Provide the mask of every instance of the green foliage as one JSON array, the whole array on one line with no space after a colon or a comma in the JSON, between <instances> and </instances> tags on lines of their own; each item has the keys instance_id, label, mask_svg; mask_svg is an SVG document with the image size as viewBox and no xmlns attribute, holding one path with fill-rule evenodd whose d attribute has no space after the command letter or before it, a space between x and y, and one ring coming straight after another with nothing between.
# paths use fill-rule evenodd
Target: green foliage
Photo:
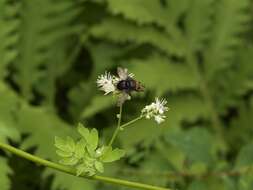
<instances>
[{"instance_id":1,"label":"green foliage","mask_svg":"<svg viewBox=\"0 0 253 190\"><path fill-rule=\"evenodd\" d=\"M0 77L3 78L7 76L7 72L6 67L16 58L17 54L17 49L13 47L16 45L18 38L18 34L14 32L18 29L19 21L16 17L18 13L18 5L9 3L7 0L1 0L0 3L0 29L1 27L0 36L1 41L0 50L0 54L1 56L0 61L1 65L0 72Z\"/></svg>"},{"instance_id":2,"label":"green foliage","mask_svg":"<svg viewBox=\"0 0 253 190\"><path fill-rule=\"evenodd\" d=\"M192 68L187 65L177 64L172 63L167 57L159 55L153 55L146 59L132 59L129 63L131 67L131 71L134 73L138 73L137 78L145 84L149 84L149 88L153 91L157 91L157 95L161 95L168 91L176 92L184 89L188 89L188 90L196 88L198 85L197 77L195 76ZM155 75L152 73L159 73L159 75ZM159 87L156 83L160 83ZM151 77L146 77L147 74ZM165 82L162 81L169 81Z\"/></svg>"},{"instance_id":3,"label":"green foliage","mask_svg":"<svg viewBox=\"0 0 253 190\"><path fill-rule=\"evenodd\" d=\"M112 14L120 14L124 15L127 19L133 20L140 24L151 23L155 22L159 19L160 20L164 20L169 19L169 15L165 13L167 11L162 5L159 1L155 1L149 0L146 1L142 0L131 0L126 3L125 6L122 6L123 0L118 0L120 1L114 0L108 0L108 8Z\"/></svg>"},{"instance_id":4,"label":"green foliage","mask_svg":"<svg viewBox=\"0 0 253 190\"><path fill-rule=\"evenodd\" d=\"M102 38L107 39L113 42L120 43L132 42L133 43L139 45L145 44L149 44L167 53L174 53L181 56L183 47L180 43L175 42L171 39L169 35L162 31L161 32L157 29L150 26L146 26L140 27L134 23L130 21L121 19L118 17L109 17L104 19L102 23L98 25L93 26L90 30L91 35L97 38ZM119 27L116 31L112 28Z\"/></svg>"},{"instance_id":5,"label":"green foliage","mask_svg":"<svg viewBox=\"0 0 253 190\"><path fill-rule=\"evenodd\" d=\"M1 120L0 129L0 141L3 142L7 142L8 137L9 138L19 141L20 139L20 134L16 125L15 119L16 117L14 112L12 111L16 110L19 102L16 98L14 94L2 83L0 83L0 92L2 96L2 100L0 102L0 108L1 112L0 116Z\"/></svg>"},{"instance_id":6,"label":"green foliage","mask_svg":"<svg viewBox=\"0 0 253 190\"><path fill-rule=\"evenodd\" d=\"M56 152L62 159L60 160L60 164L72 166L76 168L76 175L78 176L83 174L89 176L95 175L97 172L104 173L104 168L103 163L112 162L117 160L124 156L125 151L120 149L114 149L110 146L106 146L98 147L99 139L98 135L98 131L94 128L90 130L86 128L81 124L79 122L78 127L78 131L82 137L76 142L70 137L68 137L64 140L59 137L55 137L55 145L57 149Z\"/></svg>"},{"instance_id":7,"label":"green foliage","mask_svg":"<svg viewBox=\"0 0 253 190\"><path fill-rule=\"evenodd\" d=\"M11 186L11 183L9 178L8 175L12 174L12 171L10 167L8 166L7 161L5 158L1 157L0 158L0 170L1 168L0 179L1 179L0 184L2 190L9 190Z\"/></svg>"},{"instance_id":8,"label":"green foliage","mask_svg":"<svg viewBox=\"0 0 253 190\"><path fill-rule=\"evenodd\" d=\"M252 166L252 126L253 102L252 93L253 87L252 4L251 0L127 0L83 0L75 1L59 0L27 1L0 0L0 141L17 145L26 150L32 150L34 154L53 161L58 160L57 153L62 157L62 163L78 169L78 175L85 173L89 175L99 172L114 176L180 189L198 190L203 189L232 189L248 190L252 189L253 176L251 172L244 169ZM166 113L166 121L156 128L151 121L141 120L120 133L115 142L115 146L122 147L126 152L124 161L111 164L103 164L114 161L123 156L122 150L102 145L108 142L115 125L117 109L112 97L103 96L96 86L96 78L106 70L115 75L117 66L127 67L146 88L144 93L133 93L133 98L124 105L122 122L125 123L140 114L140 110L157 96L166 97L170 111ZM42 177L46 178L52 176L51 189L81 190L86 189L108 189L106 186L70 176L50 169L44 169ZM1 188L11 189L12 179L16 177L15 168L10 168L7 163L9 158L1 153L0 166L1 170L0 183ZM82 121L93 129L81 127L77 136L75 124ZM56 155L53 140L57 136L55 143L58 149ZM230 171L239 171L237 175L231 176ZM97 152L103 152L100 156L96 157ZM108 186L110 190L114 187Z\"/></svg>"},{"instance_id":9,"label":"green foliage","mask_svg":"<svg viewBox=\"0 0 253 190\"><path fill-rule=\"evenodd\" d=\"M22 93L25 98L32 99L32 91L34 83L39 83L40 86L38 90L49 99L44 101L52 101L55 91L54 85L55 81L65 70L68 67L70 55L65 53L65 51L69 42L65 39L74 34L77 34L80 30L80 26L76 25L72 26L70 24L77 17L80 12L79 8L75 7L75 4L68 1L63 1L56 3L50 0L44 1L35 1L27 3L26 1L21 3L21 16L20 20L22 27L20 27L20 31L19 56L16 65L18 73L15 78L21 89ZM63 66L57 67L63 62L64 62ZM67 12L67 14L62 15L63 12ZM62 40L64 39L66 40L63 44ZM58 47L61 47L60 51Z\"/></svg>"},{"instance_id":10,"label":"green foliage","mask_svg":"<svg viewBox=\"0 0 253 190\"><path fill-rule=\"evenodd\" d=\"M233 58L235 50L242 44L243 39L238 36L244 32L247 26L246 24L251 18L246 10L249 9L250 1L248 0L237 1L235 0L229 1L231 0L223 0L217 4L217 11L214 18L214 24L210 38L209 47L207 48L207 52L205 56L207 61L206 68L206 72L211 75L215 73L216 71L225 67L229 64L229 59ZM230 18L233 17L233 19Z\"/></svg>"},{"instance_id":11,"label":"green foliage","mask_svg":"<svg viewBox=\"0 0 253 190\"><path fill-rule=\"evenodd\" d=\"M194 128L184 133L180 132L175 132L175 134L172 133L166 137L168 142L179 150L181 150L185 155L188 162L193 163L198 163L200 162L205 164L206 165L211 164L214 159L215 152L214 151L215 142L214 141L214 137L211 136L209 132L204 129L198 128Z\"/></svg>"},{"instance_id":12,"label":"green foliage","mask_svg":"<svg viewBox=\"0 0 253 190\"><path fill-rule=\"evenodd\" d=\"M210 33L209 31L212 24L211 16L212 16L213 11L210 7L214 4L214 0L202 0L204 1L198 0L193 0L189 8L188 17L187 15L185 23L186 29L187 39L190 51L195 52L201 51L205 46L205 42L208 38L209 40Z\"/></svg>"}]
</instances>

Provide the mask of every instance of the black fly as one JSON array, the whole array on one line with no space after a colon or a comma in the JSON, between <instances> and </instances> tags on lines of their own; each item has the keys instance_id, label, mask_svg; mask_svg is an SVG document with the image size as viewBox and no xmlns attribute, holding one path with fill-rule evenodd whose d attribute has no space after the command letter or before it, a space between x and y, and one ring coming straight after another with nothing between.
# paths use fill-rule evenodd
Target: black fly
<instances>
[{"instance_id":1,"label":"black fly","mask_svg":"<svg viewBox=\"0 0 253 190\"><path fill-rule=\"evenodd\" d=\"M116 86L118 90L122 92L120 99L119 97L118 105L122 105L125 101L126 100L130 98L131 91L132 92L134 91L139 92L144 91L144 88L139 81L134 80L132 75L127 73L129 72L125 69L118 67L117 72L120 80L118 82Z\"/></svg>"}]
</instances>

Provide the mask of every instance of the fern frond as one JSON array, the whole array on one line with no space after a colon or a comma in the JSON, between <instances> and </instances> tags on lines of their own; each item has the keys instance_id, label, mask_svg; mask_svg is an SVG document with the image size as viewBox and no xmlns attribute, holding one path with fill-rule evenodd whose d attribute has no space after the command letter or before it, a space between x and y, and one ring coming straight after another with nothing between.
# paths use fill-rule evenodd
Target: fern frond
<instances>
[{"instance_id":1,"label":"fern frond","mask_svg":"<svg viewBox=\"0 0 253 190\"><path fill-rule=\"evenodd\" d=\"M182 0L179 1L175 0L165 0L164 4L160 1L148 0L131 0L127 1L121 0L107 0L108 4L108 11L114 15L121 15L128 20L135 22L139 25L151 24L155 24L159 26L164 28L170 36L173 36L174 40L182 41L178 43L183 43L182 38L183 38L182 34L176 26L179 18L184 14L190 3L190 1ZM124 6L121 5L124 4Z\"/></svg>"},{"instance_id":2,"label":"fern frond","mask_svg":"<svg viewBox=\"0 0 253 190\"><path fill-rule=\"evenodd\" d=\"M20 140L20 133L17 127L15 122L16 116L17 116L13 110L16 110L20 102L16 97L10 90L11 89L7 88L1 81L0 86L0 93L1 97L0 106L0 141L3 142L7 142L7 140L8 138L13 140L18 141Z\"/></svg>"},{"instance_id":3,"label":"fern frond","mask_svg":"<svg viewBox=\"0 0 253 190\"><path fill-rule=\"evenodd\" d=\"M57 59L60 58L54 55L59 51L58 46L54 46L55 43L62 46L62 39L67 45L66 37L79 33L82 28L80 25L71 25L80 13L80 8L75 7L75 3L67 1L53 1L49 0L41 1L36 0L34 1L28 1L22 3L21 21L22 25L20 28L20 34L21 38L19 42L19 51L20 55L16 65L17 69L16 82L20 85L22 94L25 97L30 101L33 97L32 91L34 86L39 80L48 79L43 81L51 84L54 83L55 78L59 76L57 72L64 70L62 66L56 73L53 66L54 71L53 76L48 78L46 72L48 68L50 71L52 65L62 61ZM44 91L46 98L47 95L51 97L54 92L50 91ZM66 55L66 49L62 48L61 51ZM67 60L63 57L62 59Z\"/></svg>"},{"instance_id":4,"label":"fern frond","mask_svg":"<svg viewBox=\"0 0 253 190\"><path fill-rule=\"evenodd\" d=\"M17 54L17 50L14 45L16 45L18 39L18 35L16 31L19 25L19 19L17 18L18 8L17 3L12 3L12 4L6 0L0 0L0 29L1 27L0 34L0 42L1 40L0 47L0 78L2 78L6 77L7 73L6 67L16 58Z\"/></svg>"},{"instance_id":5,"label":"fern frond","mask_svg":"<svg viewBox=\"0 0 253 190\"><path fill-rule=\"evenodd\" d=\"M53 115L45 110L41 108L36 108L28 106L23 106L19 113L18 125L24 134L25 133L31 134L27 140L22 144L22 148L28 148L33 146L37 146L36 155L56 161L58 160L53 144L53 140L56 135L64 137L65 136L76 136L75 129L71 127L54 115ZM89 187L89 189L92 189L92 185L85 180L79 179L69 175L61 173L51 169L46 169L44 176L52 175L52 173L55 177L52 185L54 189L63 188L77 190L81 190L85 187Z\"/></svg>"},{"instance_id":6,"label":"fern frond","mask_svg":"<svg viewBox=\"0 0 253 190\"><path fill-rule=\"evenodd\" d=\"M253 132L251 123L253 122L252 113L253 115L253 100L252 97L248 105L243 104L245 103L240 102L238 112L238 117L232 119L229 130L228 131L227 139L231 146L232 147L237 150L239 150L240 149L242 145L253 142L252 141L252 132Z\"/></svg>"},{"instance_id":7,"label":"fern frond","mask_svg":"<svg viewBox=\"0 0 253 190\"><path fill-rule=\"evenodd\" d=\"M74 129L60 119L55 115L49 112L45 109L38 107L33 107L28 105L10 89L3 85L0 90L2 101L0 101L0 119L1 123L0 128L0 140L6 140L7 137L16 140L18 143L20 133L29 134L29 136L23 143L21 147L25 149L33 147L36 147L36 154L48 159L56 161L58 159L53 146L54 140L55 135L64 136L75 136L76 134ZM55 175L55 183L59 180L62 184L55 184L55 186L61 185L61 187L66 188L71 188L75 190L80 190L83 186L87 186L88 182L84 180L80 180L76 186L73 185L73 178L64 175L65 180L63 180L63 175L56 172L52 170L48 170L45 174L51 174ZM2 181L1 179L0 185Z\"/></svg>"},{"instance_id":8,"label":"fern frond","mask_svg":"<svg viewBox=\"0 0 253 190\"><path fill-rule=\"evenodd\" d=\"M206 50L205 57L206 62L205 65L205 69L208 75L211 76L218 70L228 66L235 53L236 49L242 44L243 40L240 34L244 33L247 27L247 23L250 19L250 14L249 10L247 10L250 5L250 0L221 0L217 4L216 15L215 13L214 23L211 36L210 38L210 42L209 46Z\"/></svg>"},{"instance_id":9,"label":"fern frond","mask_svg":"<svg viewBox=\"0 0 253 190\"><path fill-rule=\"evenodd\" d=\"M212 23L211 16L212 16L214 0L192 0L188 10L185 22L186 33L189 50L193 52L199 51L203 48L205 43L210 35L210 30Z\"/></svg>"},{"instance_id":10,"label":"fern frond","mask_svg":"<svg viewBox=\"0 0 253 190\"><path fill-rule=\"evenodd\" d=\"M123 0L107 0L108 4L108 8L110 12L114 15L122 14L127 19L132 20L136 22L141 25L141 24L152 23L160 23L169 22L167 21L171 19L167 13L168 12L167 7L163 7L161 3L159 1L147 0L128 0L127 2ZM124 6L121 5L124 4Z\"/></svg>"},{"instance_id":11,"label":"fern frond","mask_svg":"<svg viewBox=\"0 0 253 190\"><path fill-rule=\"evenodd\" d=\"M237 107L241 102L241 97L244 96L252 90L253 90L253 66L251 62L253 58L253 47L243 47L238 51L237 58L233 60L233 65L228 69L221 70L216 77L212 79L211 84L212 93L214 96L214 101L215 99L217 109L220 113L225 114L228 107ZM219 94L214 92L220 91L218 90L222 90L222 99Z\"/></svg>"},{"instance_id":12,"label":"fern frond","mask_svg":"<svg viewBox=\"0 0 253 190\"><path fill-rule=\"evenodd\" d=\"M151 26L138 26L133 22L128 21L117 17L109 17L111 18L106 18L100 23L92 27L89 32L91 36L101 39L106 39L116 43L132 43L141 45L142 44L149 44L167 53L167 54L171 54L182 55L184 50L183 44L177 42L170 36L163 31L161 31ZM117 30L114 29L117 28Z\"/></svg>"},{"instance_id":13,"label":"fern frond","mask_svg":"<svg viewBox=\"0 0 253 190\"><path fill-rule=\"evenodd\" d=\"M187 64L179 63L174 63L164 56L158 55L153 55L146 59L135 59L128 61L130 65L130 69L142 83L150 89L157 91L158 95L161 95L168 91L176 92L181 90L185 90L196 89L198 86L198 80L193 71Z\"/></svg>"},{"instance_id":14,"label":"fern frond","mask_svg":"<svg viewBox=\"0 0 253 190\"><path fill-rule=\"evenodd\" d=\"M168 119L166 121L168 126L172 126L176 127L180 125L182 121L193 122L194 122L199 119L209 119L210 117L210 112L208 106L200 96L186 93L185 95L176 94L168 98L169 102L168 100L169 107L174 110L168 113L167 115Z\"/></svg>"}]
</instances>

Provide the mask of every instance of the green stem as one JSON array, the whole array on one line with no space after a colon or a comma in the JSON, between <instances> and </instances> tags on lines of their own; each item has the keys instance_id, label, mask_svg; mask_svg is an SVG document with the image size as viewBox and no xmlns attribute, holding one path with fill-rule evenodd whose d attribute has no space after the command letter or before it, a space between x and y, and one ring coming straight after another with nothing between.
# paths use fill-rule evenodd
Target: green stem
<instances>
[{"instance_id":1,"label":"green stem","mask_svg":"<svg viewBox=\"0 0 253 190\"><path fill-rule=\"evenodd\" d=\"M122 129L130 125L143 118L143 116L140 116L136 118L120 126L121 130Z\"/></svg>"},{"instance_id":2,"label":"green stem","mask_svg":"<svg viewBox=\"0 0 253 190\"><path fill-rule=\"evenodd\" d=\"M65 166L37 157L21 150L6 144L0 143L0 149L2 149L10 152L16 155L31 161L40 165L42 165L46 167L52 168L65 173L76 176L76 172L75 169ZM95 175L90 177L83 175L79 176L85 178L92 180L95 180L103 182L125 186L134 188L150 190L169 190L171 189L159 187L146 184L145 184L123 180L115 178L101 176Z\"/></svg>"},{"instance_id":3,"label":"green stem","mask_svg":"<svg viewBox=\"0 0 253 190\"><path fill-rule=\"evenodd\" d=\"M118 115L118 122L117 127L114 132L112 137L109 143L109 145L110 147L113 143L120 130L121 121L122 117L122 109L123 105L120 105L120 111Z\"/></svg>"}]
</instances>

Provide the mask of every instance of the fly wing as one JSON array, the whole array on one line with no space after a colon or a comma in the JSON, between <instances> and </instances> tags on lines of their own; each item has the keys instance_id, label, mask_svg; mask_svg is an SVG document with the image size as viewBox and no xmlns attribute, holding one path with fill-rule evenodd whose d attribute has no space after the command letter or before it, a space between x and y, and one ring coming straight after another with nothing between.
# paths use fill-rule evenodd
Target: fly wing
<instances>
[{"instance_id":1,"label":"fly wing","mask_svg":"<svg viewBox=\"0 0 253 190\"><path fill-rule=\"evenodd\" d=\"M118 75L121 80L126 80L128 77L128 73L127 69L124 69L120 67L118 67L117 70Z\"/></svg>"},{"instance_id":2,"label":"fly wing","mask_svg":"<svg viewBox=\"0 0 253 190\"><path fill-rule=\"evenodd\" d=\"M131 98L129 94L125 92L122 92L119 96L117 103L117 106L121 106L124 102L130 98Z\"/></svg>"}]
</instances>

